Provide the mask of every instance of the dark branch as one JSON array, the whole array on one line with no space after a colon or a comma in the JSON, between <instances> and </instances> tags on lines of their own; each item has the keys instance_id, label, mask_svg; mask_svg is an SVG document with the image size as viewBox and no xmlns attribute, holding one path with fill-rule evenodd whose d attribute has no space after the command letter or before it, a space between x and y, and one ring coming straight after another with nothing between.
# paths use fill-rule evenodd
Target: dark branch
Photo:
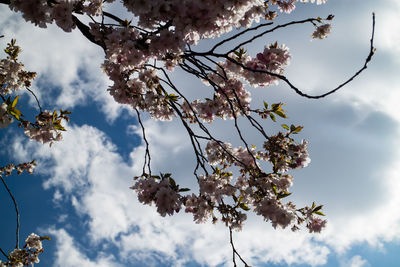
<instances>
[{"instance_id":1,"label":"dark branch","mask_svg":"<svg viewBox=\"0 0 400 267\"><path fill-rule=\"evenodd\" d=\"M26 88L34 97L36 101L39 108L40 113L42 113L42 109L39 101L35 93L27 87Z\"/></svg>"},{"instance_id":2,"label":"dark branch","mask_svg":"<svg viewBox=\"0 0 400 267\"><path fill-rule=\"evenodd\" d=\"M102 12L103 15L112 19L118 22L122 25L124 22L123 20L116 16L112 14L105 11Z\"/></svg>"},{"instance_id":3,"label":"dark branch","mask_svg":"<svg viewBox=\"0 0 400 267\"><path fill-rule=\"evenodd\" d=\"M0 0L0 3L3 4L9 5L11 2L11 0Z\"/></svg>"},{"instance_id":4,"label":"dark branch","mask_svg":"<svg viewBox=\"0 0 400 267\"><path fill-rule=\"evenodd\" d=\"M81 22L76 16L72 15L72 18L74 22L83 35L90 41L95 44L103 48L103 50L106 50L106 48L105 44L95 40L94 36L90 33L90 28L86 25Z\"/></svg>"},{"instance_id":5,"label":"dark branch","mask_svg":"<svg viewBox=\"0 0 400 267\"><path fill-rule=\"evenodd\" d=\"M229 227L230 237L230 242L232 249L233 258L233 262L235 267L237 266L236 264L235 255L237 255L241 261L245 264L245 267L250 267L237 251L235 248L233 241L232 233L232 229L233 228Z\"/></svg>"},{"instance_id":6,"label":"dark branch","mask_svg":"<svg viewBox=\"0 0 400 267\"><path fill-rule=\"evenodd\" d=\"M6 253L4 252L2 248L0 248L0 252L8 259L8 257Z\"/></svg>"},{"instance_id":7,"label":"dark branch","mask_svg":"<svg viewBox=\"0 0 400 267\"><path fill-rule=\"evenodd\" d=\"M19 246L19 237L20 219L20 215L17 203L11 191L7 185L5 181L2 176L1 174L0 177L0 178L2 182L10 196L13 202L15 209L17 217L16 224L16 247L18 250Z\"/></svg>"},{"instance_id":8,"label":"dark branch","mask_svg":"<svg viewBox=\"0 0 400 267\"><path fill-rule=\"evenodd\" d=\"M151 175L151 159L149 147L149 143L146 137L145 130L145 128L142 122L140 114L137 108L135 108L136 114L137 112L138 121L142 129L143 138L145 142L146 146L145 157L145 159L143 167L143 176L146 172L145 171L146 164L147 164L148 170L148 174Z\"/></svg>"},{"instance_id":9,"label":"dark branch","mask_svg":"<svg viewBox=\"0 0 400 267\"><path fill-rule=\"evenodd\" d=\"M269 22L269 23L260 24L260 25L250 28L244 30L239 33L238 33L234 35L229 38L225 39L221 41L215 45L214 46L210 51L211 52L212 52L218 47L225 43L235 39L240 36L248 32L257 30L262 27L268 26L273 24L273 22Z\"/></svg>"}]
</instances>

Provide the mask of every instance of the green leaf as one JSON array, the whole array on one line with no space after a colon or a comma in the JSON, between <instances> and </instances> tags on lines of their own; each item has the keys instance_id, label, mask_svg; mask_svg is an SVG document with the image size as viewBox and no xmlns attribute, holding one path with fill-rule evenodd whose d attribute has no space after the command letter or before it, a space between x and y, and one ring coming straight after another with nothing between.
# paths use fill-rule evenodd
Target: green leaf
<instances>
[{"instance_id":1,"label":"green leaf","mask_svg":"<svg viewBox=\"0 0 400 267\"><path fill-rule=\"evenodd\" d=\"M263 102L264 104L265 109L268 109L268 105L265 101Z\"/></svg>"},{"instance_id":2,"label":"green leaf","mask_svg":"<svg viewBox=\"0 0 400 267\"><path fill-rule=\"evenodd\" d=\"M271 183L273 191L275 195L278 195L278 193L276 185L272 184Z\"/></svg>"},{"instance_id":3,"label":"green leaf","mask_svg":"<svg viewBox=\"0 0 400 267\"><path fill-rule=\"evenodd\" d=\"M274 114L270 113L269 115L271 119L275 122L276 122L276 118Z\"/></svg>"},{"instance_id":4,"label":"green leaf","mask_svg":"<svg viewBox=\"0 0 400 267\"><path fill-rule=\"evenodd\" d=\"M284 124L281 125L284 129L289 130L289 129L288 125Z\"/></svg>"},{"instance_id":5,"label":"green leaf","mask_svg":"<svg viewBox=\"0 0 400 267\"><path fill-rule=\"evenodd\" d=\"M246 211L249 211L250 209L245 203L241 203L240 202L239 207Z\"/></svg>"},{"instance_id":6,"label":"green leaf","mask_svg":"<svg viewBox=\"0 0 400 267\"><path fill-rule=\"evenodd\" d=\"M276 103L271 105L272 110L277 110L279 108L280 104L281 103Z\"/></svg>"},{"instance_id":7,"label":"green leaf","mask_svg":"<svg viewBox=\"0 0 400 267\"><path fill-rule=\"evenodd\" d=\"M321 205L316 207L312 210L315 211L313 212L321 210L323 206L324 205Z\"/></svg>"},{"instance_id":8,"label":"green leaf","mask_svg":"<svg viewBox=\"0 0 400 267\"><path fill-rule=\"evenodd\" d=\"M275 111L274 112L274 113L283 118L287 118L287 117L281 110L277 110Z\"/></svg>"},{"instance_id":9,"label":"green leaf","mask_svg":"<svg viewBox=\"0 0 400 267\"><path fill-rule=\"evenodd\" d=\"M18 101L19 97L18 94L13 101L11 105L11 106L13 109L16 105Z\"/></svg>"},{"instance_id":10,"label":"green leaf","mask_svg":"<svg viewBox=\"0 0 400 267\"><path fill-rule=\"evenodd\" d=\"M57 123L54 127L55 129L63 131L66 131L66 129L62 126L58 124Z\"/></svg>"},{"instance_id":11,"label":"green leaf","mask_svg":"<svg viewBox=\"0 0 400 267\"><path fill-rule=\"evenodd\" d=\"M304 127L300 126L297 126L292 132L295 134L299 133Z\"/></svg>"},{"instance_id":12,"label":"green leaf","mask_svg":"<svg viewBox=\"0 0 400 267\"><path fill-rule=\"evenodd\" d=\"M313 202L312 205L311 209L314 209L316 206L315 202Z\"/></svg>"},{"instance_id":13,"label":"green leaf","mask_svg":"<svg viewBox=\"0 0 400 267\"><path fill-rule=\"evenodd\" d=\"M325 214L320 211L316 211L312 212L314 213L321 216L325 216Z\"/></svg>"},{"instance_id":14,"label":"green leaf","mask_svg":"<svg viewBox=\"0 0 400 267\"><path fill-rule=\"evenodd\" d=\"M20 120L20 116L22 116L22 115L21 111L15 108L12 108L9 112L10 114L14 116L17 120Z\"/></svg>"}]
</instances>

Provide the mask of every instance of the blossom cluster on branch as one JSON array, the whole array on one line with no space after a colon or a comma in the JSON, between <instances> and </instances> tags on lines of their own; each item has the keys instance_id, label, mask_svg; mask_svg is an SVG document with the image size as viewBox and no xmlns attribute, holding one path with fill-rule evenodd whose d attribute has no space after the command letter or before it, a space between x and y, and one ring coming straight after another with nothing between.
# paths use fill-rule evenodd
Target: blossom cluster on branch
<instances>
[{"instance_id":1,"label":"blossom cluster on branch","mask_svg":"<svg viewBox=\"0 0 400 267\"><path fill-rule=\"evenodd\" d=\"M35 94L29 89L32 80L36 77L36 73L32 72L28 72L24 70L24 65L18 61L18 56L22 50L17 44L13 38L4 51L8 57L0 60L0 96L3 101L0 106L0 128L7 128L15 119L19 122L19 126L24 128L25 134L30 138L42 143L50 143L50 145L55 141L59 141L63 138L61 132L66 130L61 124L62 120L69 121L69 111L60 110L60 112L43 111ZM43 252L42 240L51 240L48 236L41 237L33 233L26 239L23 249L19 249L19 241L20 215L16 199L14 197L4 178L10 176L15 169L18 175L25 171L31 175L36 165L35 159L30 162L27 162L16 165L12 163L0 168L0 179L2 183L13 202L16 213L16 245L14 250L7 254L0 248L0 250L7 259L7 261L0 261L0 267L20 267L33 265L39 262L39 254ZM40 112L36 117L36 121L32 122L25 120L18 104L19 96L10 96L22 88L26 88L36 99Z\"/></svg>"},{"instance_id":2,"label":"blossom cluster on branch","mask_svg":"<svg viewBox=\"0 0 400 267\"><path fill-rule=\"evenodd\" d=\"M40 253L44 252L42 245L42 240L50 240L50 237L46 236L39 236L33 232L26 238L25 243L23 249L16 248L11 252L7 256L8 260L4 262L0 261L0 267L22 267L31 265L32 267L36 263L40 263L39 257Z\"/></svg>"},{"instance_id":3,"label":"blossom cluster on branch","mask_svg":"<svg viewBox=\"0 0 400 267\"><path fill-rule=\"evenodd\" d=\"M48 143L52 144L55 141L60 141L62 138L62 131L66 130L61 124L62 120L69 121L68 115L71 112L60 110L58 114L56 110L52 112L47 110L42 111L39 104L40 113L36 117L36 122L31 122L24 119L22 113L17 107L19 98L18 94L13 100L10 95L22 88L29 88L32 81L36 76L36 72L28 72L24 70L24 65L18 61L18 57L22 49L16 45L16 42L13 38L4 50L8 58L0 59L0 95L3 101L3 102L0 106L0 128L5 128L16 119L19 123L19 126L24 128L24 133L30 138L42 143Z\"/></svg>"}]
</instances>

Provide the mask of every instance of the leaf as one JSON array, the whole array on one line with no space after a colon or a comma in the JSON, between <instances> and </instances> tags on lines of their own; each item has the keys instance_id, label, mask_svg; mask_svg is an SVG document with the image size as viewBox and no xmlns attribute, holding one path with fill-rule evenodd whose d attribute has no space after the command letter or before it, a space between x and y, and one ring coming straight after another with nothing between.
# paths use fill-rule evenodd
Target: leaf
<instances>
[{"instance_id":1,"label":"leaf","mask_svg":"<svg viewBox=\"0 0 400 267\"><path fill-rule=\"evenodd\" d=\"M245 203L241 203L240 202L239 207L246 211L249 211L250 209Z\"/></svg>"},{"instance_id":2,"label":"leaf","mask_svg":"<svg viewBox=\"0 0 400 267\"><path fill-rule=\"evenodd\" d=\"M275 111L274 112L274 113L283 118L287 118L287 117L281 110L277 110Z\"/></svg>"},{"instance_id":3,"label":"leaf","mask_svg":"<svg viewBox=\"0 0 400 267\"><path fill-rule=\"evenodd\" d=\"M182 192L186 192L192 190L188 188L182 188L177 191Z\"/></svg>"},{"instance_id":4,"label":"leaf","mask_svg":"<svg viewBox=\"0 0 400 267\"><path fill-rule=\"evenodd\" d=\"M276 122L276 118L274 114L270 113L269 115L271 119L275 122Z\"/></svg>"},{"instance_id":5,"label":"leaf","mask_svg":"<svg viewBox=\"0 0 400 267\"><path fill-rule=\"evenodd\" d=\"M316 206L315 202L313 202L312 205L311 209L314 209Z\"/></svg>"},{"instance_id":6,"label":"leaf","mask_svg":"<svg viewBox=\"0 0 400 267\"><path fill-rule=\"evenodd\" d=\"M55 129L63 131L66 131L66 129L62 126L58 124L57 123L54 127Z\"/></svg>"},{"instance_id":7,"label":"leaf","mask_svg":"<svg viewBox=\"0 0 400 267\"><path fill-rule=\"evenodd\" d=\"M9 113L14 116L17 120L20 120L20 116L22 116L22 115L21 111L15 108L14 108L10 110Z\"/></svg>"},{"instance_id":8,"label":"leaf","mask_svg":"<svg viewBox=\"0 0 400 267\"><path fill-rule=\"evenodd\" d=\"M275 195L278 195L277 189L276 185L272 184L271 184L273 191Z\"/></svg>"},{"instance_id":9,"label":"leaf","mask_svg":"<svg viewBox=\"0 0 400 267\"><path fill-rule=\"evenodd\" d=\"M304 127L302 126L297 126L292 132L295 134L299 133Z\"/></svg>"},{"instance_id":10,"label":"leaf","mask_svg":"<svg viewBox=\"0 0 400 267\"><path fill-rule=\"evenodd\" d=\"M19 97L18 94L13 101L11 105L11 106L13 109L16 105L18 101Z\"/></svg>"},{"instance_id":11,"label":"leaf","mask_svg":"<svg viewBox=\"0 0 400 267\"><path fill-rule=\"evenodd\" d=\"M280 103L274 103L276 104L272 104L271 107L273 111L277 110L279 107Z\"/></svg>"},{"instance_id":12,"label":"leaf","mask_svg":"<svg viewBox=\"0 0 400 267\"><path fill-rule=\"evenodd\" d=\"M264 104L265 109L268 109L268 105L265 101L263 102Z\"/></svg>"},{"instance_id":13,"label":"leaf","mask_svg":"<svg viewBox=\"0 0 400 267\"><path fill-rule=\"evenodd\" d=\"M176 183L174 179L173 178L169 178L170 185L174 188L176 187Z\"/></svg>"},{"instance_id":14,"label":"leaf","mask_svg":"<svg viewBox=\"0 0 400 267\"><path fill-rule=\"evenodd\" d=\"M277 197L279 199L281 199L289 196L293 193L287 192L283 193L279 193Z\"/></svg>"},{"instance_id":15,"label":"leaf","mask_svg":"<svg viewBox=\"0 0 400 267\"><path fill-rule=\"evenodd\" d=\"M289 130L289 129L288 125L284 124L281 125L284 129Z\"/></svg>"},{"instance_id":16,"label":"leaf","mask_svg":"<svg viewBox=\"0 0 400 267\"><path fill-rule=\"evenodd\" d=\"M320 211L316 211L312 212L314 213L321 216L325 216L325 214Z\"/></svg>"},{"instance_id":17,"label":"leaf","mask_svg":"<svg viewBox=\"0 0 400 267\"><path fill-rule=\"evenodd\" d=\"M324 205L321 205L316 207L312 210L315 211L313 212L321 210L323 206Z\"/></svg>"}]
</instances>

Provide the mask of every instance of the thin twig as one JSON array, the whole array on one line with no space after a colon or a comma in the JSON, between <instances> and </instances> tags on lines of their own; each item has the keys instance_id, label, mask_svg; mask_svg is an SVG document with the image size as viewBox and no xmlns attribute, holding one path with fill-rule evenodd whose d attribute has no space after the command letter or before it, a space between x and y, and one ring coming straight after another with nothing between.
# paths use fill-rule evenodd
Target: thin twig
<instances>
[{"instance_id":1,"label":"thin twig","mask_svg":"<svg viewBox=\"0 0 400 267\"><path fill-rule=\"evenodd\" d=\"M212 52L218 47L225 43L235 39L240 36L248 32L257 30L262 27L268 26L273 24L273 22L269 22L269 23L260 24L254 27L246 29L228 38L221 41L215 45L214 44L213 48L209 51Z\"/></svg>"},{"instance_id":2,"label":"thin twig","mask_svg":"<svg viewBox=\"0 0 400 267\"><path fill-rule=\"evenodd\" d=\"M8 259L8 257L6 253L4 252L2 248L0 248L0 252Z\"/></svg>"},{"instance_id":3,"label":"thin twig","mask_svg":"<svg viewBox=\"0 0 400 267\"><path fill-rule=\"evenodd\" d=\"M241 256L237 251L234 245L233 239L232 234L233 236L232 231L233 233L231 226L229 226L230 240L231 248L232 246L233 262L235 267L237 266L236 264L235 255L237 255L241 261L245 264L245 267L250 267L247 263Z\"/></svg>"},{"instance_id":4,"label":"thin twig","mask_svg":"<svg viewBox=\"0 0 400 267\"><path fill-rule=\"evenodd\" d=\"M2 176L1 174L0 176L0 180L1 178L2 182L9 194L12 199L15 209L17 217L16 224L16 247L18 250L19 246L19 237L20 219L20 215L17 203L11 191L7 185L5 181Z\"/></svg>"},{"instance_id":5,"label":"thin twig","mask_svg":"<svg viewBox=\"0 0 400 267\"><path fill-rule=\"evenodd\" d=\"M137 108L135 108L136 114L137 112L138 121L142 129L143 138L145 142L146 146L145 157L145 159L143 167L143 176L146 172L145 171L146 162L147 163L148 171L149 173L147 174L151 175L151 159L149 147L149 143L146 137L145 130L145 128L142 122L140 114Z\"/></svg>"},{"instance_id":6,"label":"thin twig","mask_svg":"<svg viewBox=\"0 0 400 267\"><path fill-rule=\"evenodd\" d=\"M27 87L26 88L34 97L36 101L39 108L40 113L42 113L42 109L39 101L37 97L33 91Z\"/></svg>"}]
</instances>

